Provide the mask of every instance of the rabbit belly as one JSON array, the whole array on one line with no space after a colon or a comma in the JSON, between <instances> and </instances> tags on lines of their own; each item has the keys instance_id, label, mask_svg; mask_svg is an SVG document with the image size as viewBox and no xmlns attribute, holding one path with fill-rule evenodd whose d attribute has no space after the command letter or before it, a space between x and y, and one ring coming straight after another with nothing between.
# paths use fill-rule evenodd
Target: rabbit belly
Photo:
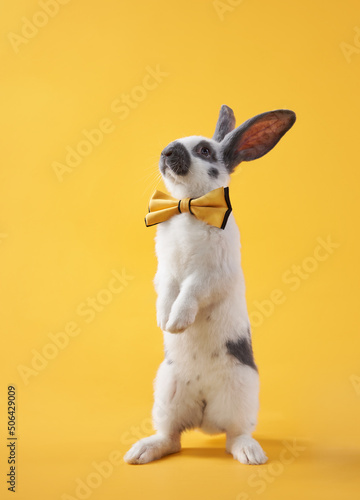
<instances>
[{"instance_id":1,"label":"rabbit belly","mask_svg":"<svg viewBox=\"0 0 360 500\"><path fill-rule=\"evenodd\" d=\"M258 392L259 388L258 373L254 368L242 363L229 353L223 340L211 341L207 344L208 349L200 350L199 345L194 338L190 341L183 335L173 335L175 342L165 342L166 348L166 358L160 368L156 379L155 390L155 407L160 408L154 414L155 428L171 432L194 428L200 428L205 432L210 434L228 432L233 434L242 433L251 433L255 426L258 407ZM156 422L158 417L160 424Z\"/></svg>"}]
</instances>

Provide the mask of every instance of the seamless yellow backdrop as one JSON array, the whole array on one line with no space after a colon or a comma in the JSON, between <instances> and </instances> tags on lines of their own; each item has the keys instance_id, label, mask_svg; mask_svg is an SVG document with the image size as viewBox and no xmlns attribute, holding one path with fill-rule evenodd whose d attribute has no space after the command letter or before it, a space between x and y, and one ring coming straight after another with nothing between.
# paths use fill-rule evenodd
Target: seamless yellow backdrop
<instances>
[{"instance_id":1,"label":"seamless yellow backdrop","mask_svg":"<svg viewBox=\"0 0 360 500\"><path fill-rule=\"evenodd\" d=\"M239 500L293 498L357 498L359 494L360 439L359 428L360 385L359 336L359 171L358 167L360 47L360 9L357 0L339 2L264 0L141 1L24 0L2 4L0 52L1 56L0 127L1 146L0 247L1 360L0 423L1 497L21 500L151 498L198 498ZM298 121L277 147L261 160L240 165L231 182L231 198L242 241L242 256L255 355L261 377L261 407L256 435L270 458L268 464L255 468L241 465L224 452L225 436L209 437L193 431L184 436L182 453L142 467L127 466L120 459L134 441L151 433L152 380L163 357L161 332L156 326L153 278L156 268L154 245L155 228L146 229L143 220L153 188L165 189L156 174L160 150L177 137L198 134L212 137L220 105L225 103L234 109L238 124L258 113L284 107L296 111ZM7 386L16 386L16 494L8 492Z\"/></svg>"}]
</instances>

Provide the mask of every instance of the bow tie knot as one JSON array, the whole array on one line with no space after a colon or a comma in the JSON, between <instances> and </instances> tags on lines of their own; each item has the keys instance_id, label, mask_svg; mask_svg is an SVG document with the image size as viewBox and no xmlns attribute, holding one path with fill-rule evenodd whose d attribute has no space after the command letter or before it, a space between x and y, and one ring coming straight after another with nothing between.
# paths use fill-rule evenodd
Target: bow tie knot
<instances>
[{"instance_id":1,"label":"bow tie knot","mask_svg":"<svg viewBox=\"0 0 360 500\"><path fill-rule=\"evenodd\" d=\"M191 212L190 204L191 202L191 198L185 198L180 200L179 201L178 208L180 213L184 213Z\"/></svg>"},{"instance_id":2,"label":"bow tie knot","mask_svg":"<svg viewBox=\"0 0 360 500\"><path fill-rule=\"evenodd\" d=\"M176 215L183 213L189 213L199 220L218 228L225 229L226 224L232 210L229 195L229 187L221 187L209 192L202 196L197 198L186 198L178 200L160 191L156 191L150 199L149 208L149 212L145 218L145 223L147 227L166 221Z\"/></svg>"}]
</instances>

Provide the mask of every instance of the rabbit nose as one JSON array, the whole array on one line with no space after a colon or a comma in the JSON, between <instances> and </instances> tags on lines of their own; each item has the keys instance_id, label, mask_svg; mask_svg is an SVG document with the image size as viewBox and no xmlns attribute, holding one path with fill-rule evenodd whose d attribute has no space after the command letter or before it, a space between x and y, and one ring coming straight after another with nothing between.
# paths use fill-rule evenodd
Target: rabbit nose
<instances>
[{"instance_id":1,"label":"rabbit nose","mask_svg":"<svg viewBox=\"0 0 360 500\"><path fill-rule=\"evenodd\" d=\"M173 148L172 147L168 147L166 148L162 151L162 155L167 156L165 157L169 157L171 156L173 152Z\"/></svg>"}]
</instances>

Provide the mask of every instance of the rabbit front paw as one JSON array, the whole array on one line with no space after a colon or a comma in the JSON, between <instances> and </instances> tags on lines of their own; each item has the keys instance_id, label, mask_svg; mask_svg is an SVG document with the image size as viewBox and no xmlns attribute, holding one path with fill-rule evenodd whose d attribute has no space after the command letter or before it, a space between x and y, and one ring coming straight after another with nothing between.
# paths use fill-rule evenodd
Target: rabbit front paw
<instances>
[{"instance_id":1,"label":"rabbit front paw","mask_svg":"<svg viewBox=\"0 0 360 500\"><path fill-rule=\"evenodd\" d=\"M166 325L169 319L169 313L166 311L161 310L163 311L158 310L157 313L157 323L158 327L162 330L166 330Z\"/></svg>"},{"instance_id":2,"label":"rabbit front paw","mask_svg":"<svg viewBox=\"0 0 360 500\"><path fill-rule=\"evenodd\" d=\"M161 290L158 296L157 301L156 307L157 315L157 324L162 330L166 330L166 324L168 323L172 307L177 298L179 293L179 288L175 285L169 285Z\"/></svg>"},{"instance_id":3,"label":"rabbit front paw","mask_svg":"<svg viewBox=\"0 0 360 500\"><path fill-rule=\"evenodd\" d=\"M165 331L172 333L181 333L183 332L194 323L196 316L197 311L197 307L185 308L173 308L170 314L169 319L165 327Z\"/></svg>"}]
</instances>

